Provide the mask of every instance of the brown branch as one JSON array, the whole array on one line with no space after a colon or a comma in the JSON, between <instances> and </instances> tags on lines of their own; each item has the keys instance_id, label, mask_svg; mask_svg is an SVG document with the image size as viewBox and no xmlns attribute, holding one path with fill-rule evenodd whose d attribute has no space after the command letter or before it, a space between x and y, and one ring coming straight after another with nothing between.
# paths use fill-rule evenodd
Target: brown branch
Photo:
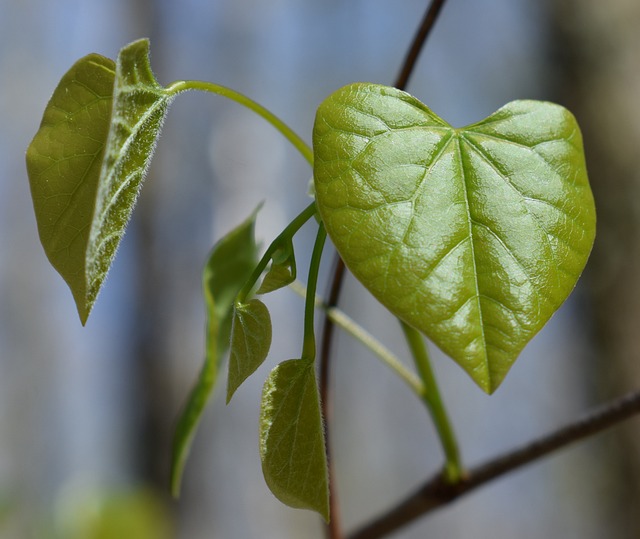
<instances>
[{"instance_id":1,"label":"brown branch","mask_svg":"<svg viewBox=\"0 0 640 539\"><path fill-rule=\"evenodd\" d=\"M388 511L349 536L349 539L377 539L395 531L421 516L446 505L482 485L525 465L533 462L555 451L613 426L635 415L640 413L640 391L634 391L602 407L574 422L529 443L490 460L469 470L464 480L456 484L448 484L440 474L427 481L419 489Z\"/></svg>"},{"instance_id":2,"label":"brown branch","mask_svg":"<svg viewBox=\"0 0 640 539\"><path fill-rule=\"evenodd\" d=\"M333 461L330 440L330 427L332 416L332 404L330 388L330 369L331 347L334 331L334 324L325 313L320 357L319 378L319 385L321 404L321 410L326 426L325 431L326 451L328 464L330 511L331 519L326 528L326 535L328 539L342 539L338 498L335 481ZM395 87L401 89L405 88L412 73L419 55L437 19L439 13L446 0L432 0L427 10L418 30L413 39L399 75L395 83ZM343 260L336 254L334 258L334 267L332 281L327 299L327 307L335 307L338 302L346 269Z\"/></svg>"},{"instance_id":3,"label":"brown branch","mask_svg":"<svg viewBox=\"0 0 640 539\"><path fill-rule=\"evenodd\" d=\"M327 314L327 309L325 314L320 355L319 382L321 412L325 422L325 438L328 469L330 521L326 524L326 538L331 539L343 539L335 475L335 471L331 449L331 435L329 427L332 420L333 404L331 392L330 375L330 367L331 345L335 328L334 324ZM327 298L327 306L332 307L337 305L344 278L345 268L344 261L336 254L334 260L333 278Z\"/></svg>"},{"instance_id":4,"label":"brown branch","mask_svg":"<svg viewBox=\"0 0 640 539\"><path fill-rule=\"evenodd\" d=\"M430 5L412 42L412 44L406 56L400 73L394 85L398 89L404 90L407 85L421 51L431 31L446 0L433 0Z\"/></svg>"}]
</instances>

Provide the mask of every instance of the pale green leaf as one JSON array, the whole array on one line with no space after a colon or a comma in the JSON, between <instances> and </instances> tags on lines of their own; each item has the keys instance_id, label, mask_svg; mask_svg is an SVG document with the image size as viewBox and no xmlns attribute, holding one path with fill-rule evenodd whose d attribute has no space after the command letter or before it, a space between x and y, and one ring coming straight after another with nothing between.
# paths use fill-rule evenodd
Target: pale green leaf
<instances>
[{"instance_id":1,"label":"pale green leaf","mask_svg":"<svg viewBox=\"0 0 640 539\"><path fill-rule=\"evenodd\" d=\"M229 345L234 300L242 286L250 277L257 262L257 247L254 234L257 209L249 218L222 238L212 249L203 273L203 285L207 314L205 361L195 385L192 390L177 425L174 436L171 475L171 488L174 496L178 496L183 471L190 448L203 412L212 392L218 376L220 364Z\"/></svg>"},{"instance_id":2,"label":"pale green leaf","mask_svg":"<svg viewBox=\"0 0 640 539\"><path fill-rule=\"evenodd\" d=\"M516 101L508 104L484 120L464 128L454 129L415 98L400 90L373 84L352 84L331 95L318 109L314 130L314 180L319 212L338 251L353 274L395 315L424 333L466 370L476 383L487 392L494 392L525 345L541 328L569 295L586 263L595 237L595 207L587 176L580 131L574 117L565 108L548 102Z\"/></svg>"},{"instance_id":3,"label":"pale green leaf","mask_svg":"<svg viewBox=\"0 0 640 539\"><path fill-rule=\"evenodd\" d=\"M72 291L83 322L87 317L86 296L86 253L106 142L111 119L113 83L115 78L115 66L114 61L92 53L78 61L63 77L50 100L44 113L41 125L27 151L26 158L32 196L41 242L51 263L67 282Z\"/></svg>"},{"instance_id":4,"label":"pale green leaf","mask_svg":"<svg viewBox=\"0 0 640 539\"><path fill-rule=\"evenodd\" d=\"M272 333L271 319L267 307L259 299L252 299L247 302L236 306L233 317L231 333L231 344L227 391L227 403L231 401L232 396L245 379L249 376L263 363L267 356L271 345Z\"/></svg>"},{"instance_id":5,"label":"pale green leaf","mask_svg":"<svg viewBox=\"0 0 640 539\"><path fill-rule=\"evenodd\" d=\"M169 104L173 96L157 83L151 71L148 58L148 40L139 40L122 49L115 64L111 60L95 54L82 58L63 77L46 108L40 128L27 150L27 166L40 237L47 256L70 287L82 322L85 323L110 266L136 200Z\"/></svg>"},{"instance_id":6,"label":"pale green leaf","mask_svg":"<svg viewBox=\"0 0 640 539\"><path fill-rule=\"evenodd\" d=\"M265 294L277 290L290 284L295 281L296 275L296 265L294 251L292 242L289 240L285 245L280 248L273 254L271 263L269 269L256 293L259 294Z\"/></svg>"},{"instance_id":7,"label":"pale green leaf","mask_svg":"<svg viewBox=\"0 0 640 539\"><path fill-rule=\"evenodd\" d=\"M291 507L315 510L328 521L329 515L327 467L324 434L319 402L319 397L313 362L296 359L283 362L273 369L264 385L261 407L260 428L260 450L263 473L268 486L277 498Z\"/></svg>"}]
</instances>

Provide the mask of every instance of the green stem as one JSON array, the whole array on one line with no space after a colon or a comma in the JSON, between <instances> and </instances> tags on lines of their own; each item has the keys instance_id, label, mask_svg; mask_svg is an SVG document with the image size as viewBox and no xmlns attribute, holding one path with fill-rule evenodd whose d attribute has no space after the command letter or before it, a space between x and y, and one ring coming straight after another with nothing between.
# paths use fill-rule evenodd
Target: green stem
<instances>
[{"instance_id":1,"label":"green stem","mask_svg":"<svg viewBox=\"0 0 640 539\"><path fill-rule=\"evenodd\" d=\"M181 92L189 90L202 91L226 97L246 107L261 116L271 124L287 138L309 163L313 167L313 153L310 147L285 123L267 109L261 105L240 93L226 87L209 82L189 80L187 81L176 81L166 87L166 91L175 95Z\"/></svg>"},{"instance_id":2,"label":"green stem","mask_svg":"<svg viewBox=\"0 0 640 539\"><path fill-rule=\"evenodd\" d=\"M367 348L398 376L402 379L415 395L422 400L425 391L423 385L419 379L405 367L401 361L394 354L372 335L340 309L335 307L328 307L324 300L320 297L316 295L315 302L316 307L323 309L332 322ZM288 286L299 295L304 297L308 294L305 287L300 281L295 281Z\"/></svg>"},{"instance_id":3,"label":"green stem","mask_svg":"<svg viewBox=\"0 0 640 539\"><path fill-rule=\"evenodd\" d=\"M280 233L270 245L255 268L250 278L237 295L236 300L237 303L244 303L246 299L268 264L273 254L281 245L285 241L290 241L293 236L316 212L316 206L315 201L307 206L299 215L295 217L287 227Z\"/></svg>"},{"instance_id":4,"label":"green stem","mask_svg":"<svg viewBox=\"0 0 640 539\"><path fill-rule=\"evenodd\" d=\"M302 358L312 361L315 359L316 349L314 325L315 303L315 299L320 263L323 249L327 235L322 221L319 226L311 258L308 277L308 282L305 301Z\"/></svg>"},{"instance_id":5,"label":"green stem","mask_svg":"<svg viewBox=\"0 0 640 539\"><path fill-rule=\"evenodd\" d=\"M463 476L463 470L456 438L443 403L431 365L426 345L422 336L418 331L400 320L403 331L412 354L419 374L424 384L423 400L431 415L440 439L445 455L445 479L449 482L454 484L459 482Z\"/></svg>"}]
</instances>

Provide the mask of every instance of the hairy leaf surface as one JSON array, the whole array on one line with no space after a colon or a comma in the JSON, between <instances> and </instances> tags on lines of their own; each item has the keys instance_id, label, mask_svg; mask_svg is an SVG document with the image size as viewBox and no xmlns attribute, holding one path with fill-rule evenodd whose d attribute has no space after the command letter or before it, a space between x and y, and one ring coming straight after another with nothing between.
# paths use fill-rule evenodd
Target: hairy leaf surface
<instances>
[{"instance_id":1,"label":"hairy leaf surface","mask_svg":"<svg viewBox=\"0 0 640 539\"><path fill-rule=\"evenodd\" d=\"M257 299L252 299L245 303L236 306L233 317L231 333L231 344L227 392L227 403L231 401L232 396L245 379L249 376L263 363L267 356L270 348L272 336L272 330L270 314L264 303Z\"/></svg>"},{"instance_id":2,"label":"hairy leaf surface","mask_svg":"<svg viewBox=\"0 0 640 539\"><path fill-rule=\"evenodd\" d=\"M440 348L460 364L484 391L494 392L527 342L536 334L569 295L585 265L595 236L595 208L587 177L580 132L574 117L564 108L547 102L517 101L508 104L481 122L459 129L451 127L415 98L397 89L371 84L353 84L336 91L319 106L314 129L314 182L319 211L330 236L349 269L390 311L431 338Z\"/></svg>"},{"instance_id":3,"label":"hairy leaf surface","mask_svg":"<svg viewBox=\"0 0 640 539\"><path fill-rule=\"evenodd\" d=\"M329 516L327 467L324 436L319 404L319 397L313 362L297 359L283 362L273 369L264 385L261 408L260 429L260 451L264 476L269 487L276 497L289 506L314 510L328 520Z\"/></svg>"},{"instance_id":4,"label":"hairy leaf surface","mask_svg":"<svg viewBox=\"0 0 640 539\"><path fill-rule=\"evenodd\" d=\"M218 375L220 364L229 346L233 308L235 298L242 286L249 278L257 262L257 248L254 231L257 209L250 217L220 240L212 249L203 273L203 285L207 314L205 361L196 383L192 390L178 423L174 437L171 477L171 485L174 496L178 496L183 471L194 436L206 405L213 391Z\"/></svg>"},{"instance_id":5,"label":"hairy leaf surface","mask_svg":"<svg viewBox=\"0 0 640 539\"><path fill-rule=\"evenodd\" d=\"M85 323L110 266L134 205L168 106L173 96L157 83L150 69L147 40L139 40L122 49L115 64L109 59L93 54L80 59L61 80L46 108L40 128L27 151L27 166L40 237L47 256L70 287L82 322Z\"/></svg>"}]
</instances>

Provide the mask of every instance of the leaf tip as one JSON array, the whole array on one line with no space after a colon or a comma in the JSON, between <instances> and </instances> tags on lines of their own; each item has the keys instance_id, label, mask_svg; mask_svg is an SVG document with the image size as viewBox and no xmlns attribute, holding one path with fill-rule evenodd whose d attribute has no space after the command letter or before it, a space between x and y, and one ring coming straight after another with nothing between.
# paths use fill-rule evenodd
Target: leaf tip
<instances>
[{"instance_id":1,"label":"leaf tip","mask_svg":"<svg viewBox=\"0 0 640 539\"><path fill-rule=\"evenodd\" d=\"M79 312L80 321L82 326L86 326L87 320L88 320L89 312Z\"/></svg>"},{"instance_id":2,"label":"leaf tip","mask_svg":"<svg viewBox=\"0 0 640 539\"><path fill-rule=\"evenodd\" d=\"M172 466L171 472L170 483L170 494L173 499L178 500L181 494L182 479L183 473L183 466L180 465L174 462Z\"/></svg>"},{"instance_id":3,"label":"leaf tip","mask_svg":"<svg viewBox=\"0 0 640 539\"><path fill-rule=\"evenodd\" d=\"M236 387L232 387L230 380L228 378L227 389L225 405L229 405L230 402L237 388L237 385Z\"/></svg>"},{"instance_id":4,"label":"leaf tip","mask_svg":"<svg viewBox=\"0 0 640 539\"><path fill-rule=\"evenodd\" d=\"M93 302L90 302L81 292L70 285L72 292L73 297L81 324L84 328L87 322L93 306Z\"/></svg>"}]
</instances>

